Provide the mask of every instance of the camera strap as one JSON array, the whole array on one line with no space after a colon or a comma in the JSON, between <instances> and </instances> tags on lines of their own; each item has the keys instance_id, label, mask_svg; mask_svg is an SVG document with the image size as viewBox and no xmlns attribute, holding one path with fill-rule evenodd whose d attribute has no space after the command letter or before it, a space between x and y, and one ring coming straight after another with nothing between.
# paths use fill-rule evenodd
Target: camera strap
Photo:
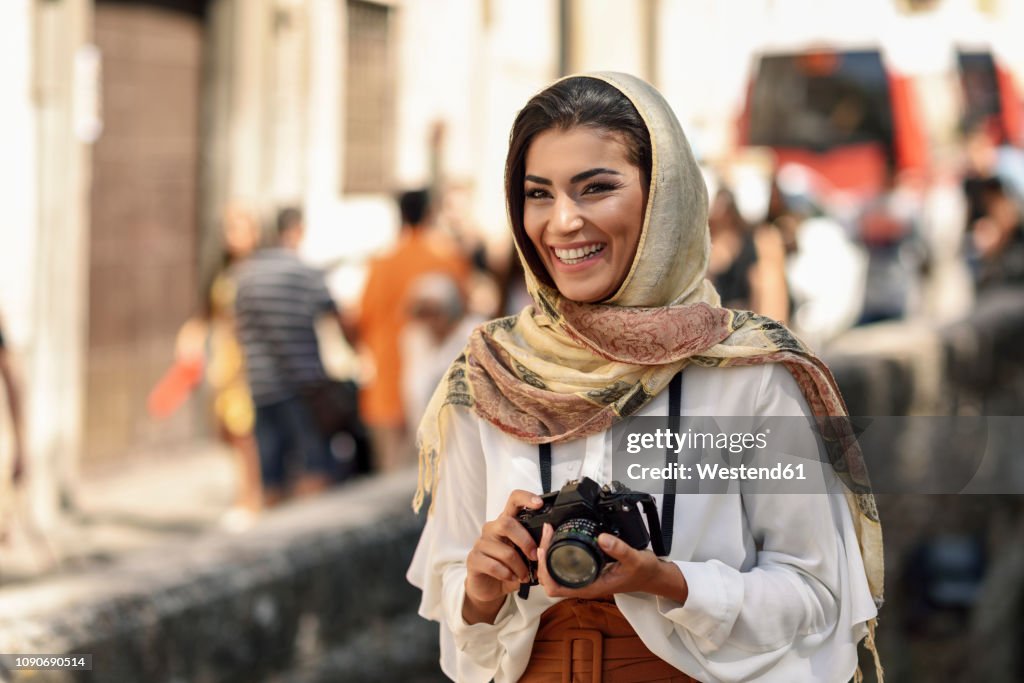
<instances>
[{"instance_id":1,"label":"camera strap","mask_svg":"<svg viewBox=\"0 0 1024 683\"><path fill-rule=\"evenodd\" d=\"M671 552L674 522L675 496L676 490L675 479L667 478L664 481L664 494L662 503L661 524L664 547L667 555ZM674 432L678 432L680 424L682 385L682 370L672 378L669 384L669 426ZM552 448L550 443L542 443L538 445L539 466L543 493L547 494L551 491L552 467ZM676 461L676 455L672 447L666 447L666 467Z\"/></svg>"},{"instance_id":2,"label":"camera strap","mask_svg":"<svg viewBox=\"0 0 1024 683\"><path fill-rule=\"evenodd\" d=\"M539 463L543 492L545 494L551 492L552 464L551 443L541 443L539 446Z\"/></svg>"},{"instance_id":3,"label":"camera strap","mask_svg":"<svg viewBox=\"0 0 1024 683\"><path fill-rule=\"evenodd\" d=\"M670 554L672 545L674 525L674 514L676 499L676 479L669 477L664 480L664 494L662 502L662 509L661 528L666 555ZM680 425L682 387L682 370L671 379L669 386L669 404L668 417L670 430L674 433L678 433ZM674 450L670 446L666 447L665 460L666 467L677 460L677 456Z\"/></svg>"}]
</instances>

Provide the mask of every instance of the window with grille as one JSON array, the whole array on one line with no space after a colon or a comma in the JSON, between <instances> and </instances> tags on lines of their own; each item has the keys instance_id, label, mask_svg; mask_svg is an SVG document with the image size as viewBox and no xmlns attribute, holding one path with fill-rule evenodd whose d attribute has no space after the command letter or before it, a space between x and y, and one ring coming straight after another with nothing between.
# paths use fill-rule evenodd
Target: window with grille
<instances>
[{"instance_id":1,"label":"window with grille","mask_svg":"<svg viewBox=\"0 0 1024 683\"><path fill-rule=\"evenodd\" d=\"M392 11L388 6L362 0L347 0L347 60L344 117L343 193L391 191L393 157L395 78L390 32Z\"/></svg>"}]
</instances>

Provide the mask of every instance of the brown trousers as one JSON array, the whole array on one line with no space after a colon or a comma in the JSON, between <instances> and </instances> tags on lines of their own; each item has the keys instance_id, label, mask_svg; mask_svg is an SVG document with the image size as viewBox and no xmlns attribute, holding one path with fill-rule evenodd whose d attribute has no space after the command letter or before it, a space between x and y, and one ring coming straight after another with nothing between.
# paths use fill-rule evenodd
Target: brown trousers
<instances>
[{"instance_id":1,"label":"brown trousers","mask_svg":"<svg viewBox=\"0 0 1024 683\"><path fill-rule=\"evenodd\" d=\"M526 671L520 679L520 683L700 683L694 679L655 656L643 643L613 601L566 599L544 611Z\"/></svg>"}]
</instances>

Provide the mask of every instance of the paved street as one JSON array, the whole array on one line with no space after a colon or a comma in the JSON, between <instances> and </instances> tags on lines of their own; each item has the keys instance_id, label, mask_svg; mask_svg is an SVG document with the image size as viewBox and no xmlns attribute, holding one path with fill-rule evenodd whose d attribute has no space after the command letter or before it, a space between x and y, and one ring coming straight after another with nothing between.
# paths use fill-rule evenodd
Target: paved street
<instances>
[{"instance_id":1,"label":"paved street","mask_svg":"<svg viewBox=\"0 0 1024 683\"><path fill-rule=\"evenodd\" d=\"M98 466L83 472L77 495L76 510L69 514L60 526L46 533L46 542L37 541L25 523L24 500L19 500L17 517L6 547L0 549L0 591L47 576L73 572L110 563L114 557L169 541L198 535L205 528L239 521L227 516L233 495L233 474L230 453L214 442L196 442L189 445L159 453L147 453L106 466ZM47 544L55 557L51 559Z\"/></svg>"}]
</instances>

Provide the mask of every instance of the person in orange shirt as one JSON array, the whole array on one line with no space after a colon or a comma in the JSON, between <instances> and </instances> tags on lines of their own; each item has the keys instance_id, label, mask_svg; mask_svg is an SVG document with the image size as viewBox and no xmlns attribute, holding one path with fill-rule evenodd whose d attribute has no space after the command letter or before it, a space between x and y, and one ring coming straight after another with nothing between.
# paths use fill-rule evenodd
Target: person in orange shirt
<instances>
[{"instance_id":1,"label":"person in orange shirt","mask_svg":"<svg viewBox=\"0 0 1024 683\"><path fill-rule=\"evenodd\" d=\"M465 291L470 273L470 263L451 241L431 230L432 222L429 191L425 190L404 192L399 198L402 226L398 242L390 251L371 262L360 308L359 335L371 357L375 368L374 378L365 386L360 399L360 407L364 421L371 431L377 467L381 471L389 471L414 463L414 454L403 408L401 390L402 362L400 347L401 332L408 320L408 299L410 287L422 275L435 272L450 275Z\"/></svg>"}]
</instances>

